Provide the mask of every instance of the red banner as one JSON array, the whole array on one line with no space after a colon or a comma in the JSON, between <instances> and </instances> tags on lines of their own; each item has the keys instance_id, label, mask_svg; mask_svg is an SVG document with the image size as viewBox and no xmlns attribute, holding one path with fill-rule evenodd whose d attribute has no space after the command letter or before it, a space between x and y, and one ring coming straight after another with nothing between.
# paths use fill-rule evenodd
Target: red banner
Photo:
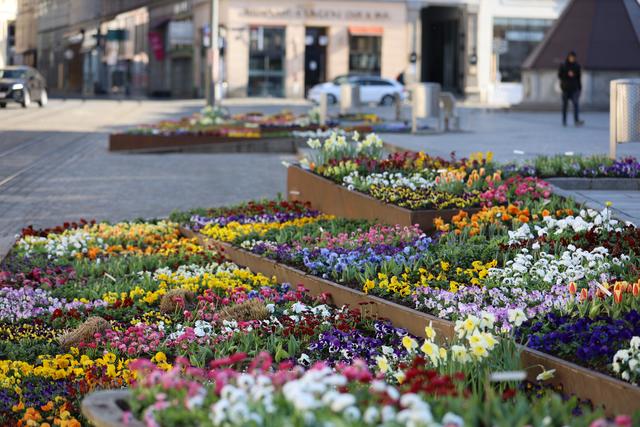
<instances>
[{"instance_id":1,"label":"red banner","mask_svg":"<svg viewBox=\"0 0 640 427\"><path fill-rule=\"evenodd\" d=\"M165 57L165 51L164 47L163 38L161 32L155 31L149 31L148 36L149 34L149 42L155 58L159 61L163 61Z\"/></svg>"}]
</instances>

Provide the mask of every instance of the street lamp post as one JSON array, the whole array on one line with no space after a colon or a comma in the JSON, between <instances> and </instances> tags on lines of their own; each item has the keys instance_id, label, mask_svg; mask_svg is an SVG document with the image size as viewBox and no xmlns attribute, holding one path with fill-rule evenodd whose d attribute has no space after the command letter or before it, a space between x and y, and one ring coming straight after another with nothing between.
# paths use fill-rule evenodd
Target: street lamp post
<instances>
[{"instance_id":1,"label":"street lamp post","mask_svg":"<svg viewBox=\"0 0 640 427\"><path fill-rule=\"evenodd\" d=\"M211 51L210 66L210 81L208 99L208 105L212 106L216 106L216 87L218 82L219 72L219 0L211 0L210 38L210 47Z\"/></svg>"}]
</instances>

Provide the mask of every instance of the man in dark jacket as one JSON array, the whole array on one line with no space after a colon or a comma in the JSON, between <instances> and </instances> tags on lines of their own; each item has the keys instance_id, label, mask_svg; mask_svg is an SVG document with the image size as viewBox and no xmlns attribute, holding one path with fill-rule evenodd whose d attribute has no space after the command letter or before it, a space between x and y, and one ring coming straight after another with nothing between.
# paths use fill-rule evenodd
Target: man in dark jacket
<instances>
[{"instance_id":1,"label":"man in dark jacket","mask_svg":"<svg viewBox=\"0 0 640 427\"><path fill-rule=\"evenodd\" d=\"M566 126L567 122L567 113L569 100L572 102L574 111L574 122L576 126L580 126L585 123L579 119L579 100L582 87L581 84L581 68L577 61L577 58L575 52L570 52L565 61L560 67L558 71L558 75L561 84L563 108L563 125Z\"/></svg>"}]
</instances>

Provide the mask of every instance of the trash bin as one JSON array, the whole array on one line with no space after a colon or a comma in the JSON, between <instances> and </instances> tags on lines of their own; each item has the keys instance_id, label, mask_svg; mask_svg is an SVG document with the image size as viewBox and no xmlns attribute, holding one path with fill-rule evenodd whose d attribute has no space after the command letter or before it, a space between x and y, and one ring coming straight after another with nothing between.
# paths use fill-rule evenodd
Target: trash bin
<instances>
[{"instance_id":1,"label":"trash bin","mask_svg":"<svg viewBox=\"0 0 640 427\"><path fill-rule=\"evenodd\" d=\"M640 142L640 79L621 79L611 81L610 86L610 157L616 158L616 145L619 143L636 142Z\"/></svg>"},{"instance_id":2,"label":"trash bin","mask_svg":"<svg viewBox=\"0 0 640 427\"><path fill-rule=\"evenodd\" d=\"M340 106L341 112L346 113L351 109L358 108L360 104L360 89L359 85L354 84L350 83L345 83L340 86Z\"/></svg>"}]
</instances>

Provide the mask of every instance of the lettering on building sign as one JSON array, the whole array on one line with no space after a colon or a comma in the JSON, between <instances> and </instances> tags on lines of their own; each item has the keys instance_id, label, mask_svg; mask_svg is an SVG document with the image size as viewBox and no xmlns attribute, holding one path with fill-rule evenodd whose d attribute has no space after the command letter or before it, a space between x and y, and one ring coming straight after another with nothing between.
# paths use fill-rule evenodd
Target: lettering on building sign
<instances>
[{"instance_id":1,"label":"lettering on building sign","mask_svg":"<svg viewBox=\"0 0 640 427\"><path fill-rule=\"evenodd\" d=\"M262 9L248 8L242 8L240 15L249 18L296 19L340 20L342 19L364 21L385 21L390 20L390 16L388 12L384 11L375 11L349 10L345 11L325 9L299 8L287 8L283 9L277 8L266 8Z\"/></svg>"}]
</instances>

